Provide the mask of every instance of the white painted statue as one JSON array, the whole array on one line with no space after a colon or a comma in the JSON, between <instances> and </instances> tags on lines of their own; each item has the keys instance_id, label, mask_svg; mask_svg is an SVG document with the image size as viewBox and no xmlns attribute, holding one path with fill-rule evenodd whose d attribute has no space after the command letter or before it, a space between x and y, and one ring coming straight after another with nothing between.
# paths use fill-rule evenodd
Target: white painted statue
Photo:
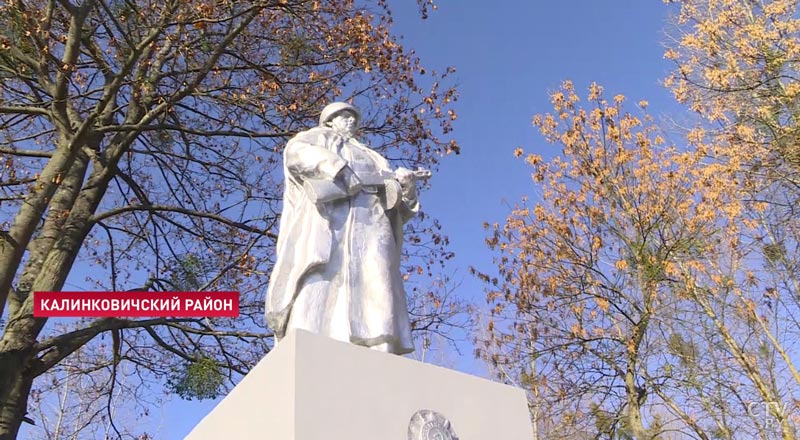
<instances>
[{"instance_id":1,"label":"white painted statue","mask_svg":"<svg viewBox=\"0 0 800 440\"><path fill-rule=\"evenodd\" d=\"M339 340L401 355L413 351L406 297L400 270L403 224L418 212L415 180L430 177L430 172L423 170L412 171L401 167L392 172L388 160L355 139L361 112L350 104L338 102L327 105L320 115L319 126L298 134L289 141L284 152L285 189L276 260L267 292L266 320L279 341L291 329L303 329Z\"/></svg>"}]
</instances>

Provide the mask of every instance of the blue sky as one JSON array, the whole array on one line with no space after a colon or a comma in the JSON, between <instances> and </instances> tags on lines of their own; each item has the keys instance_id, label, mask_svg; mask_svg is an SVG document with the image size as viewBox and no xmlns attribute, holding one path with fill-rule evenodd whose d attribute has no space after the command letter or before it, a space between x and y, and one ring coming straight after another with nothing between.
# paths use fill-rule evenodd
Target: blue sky
<instances>
[{"instance_id":1,"label":"blue sky","mask_svg":"<svg viewBox=\"0 0 800 440\"><path fill-rule=\"evenodd\" d=\"M523 195L536 196L529 168L512 154L516 147L548 157L558 152L558 146L546 144L531 123L534 114L550 111L549 95L566 79L571 79L582 96L593 81L603 85L607 96L623 93L632 104L644 99L650 102L649 112L659 121L682 110L661 83L671 66L663 58L664 31L671 8L658 1L621 0L609 2L571 0L554 2L536 1L505 3L503 7L475 1L442 3L438 11L425 21L415 20L413 3L397 1L397 28L407 46L415 48L425 63L439 69L448 65L456 66L460 97L456 107L459 117L453 134L463 149L459 156L445 158L428 191L421 198L425 210L440 220L451 240L456 257L452 267L463 280L460 291L467 298L483 301L483 286L467 274L469 265L485 270L492 270L491 253L484 244L483 222L503 222L509 210Z\"/></svg>"},{"instance_id":2,"label":"blue sky","mask_svg":"<svg viewBox=\"0 0 800 440\"><path fill-rule=\"evenodd\" d=\"M546 145L531 124L532 115L550 110L549 92L556 90L564 79L571 79L582 93L593 80L604 86L607 94L624 93L632 103L646 98L650 103L649 111L658 119L680 111L668 91L659 84L671 66L663 60L664 31L671 8L658 1L627 0L601 1L584 0L491 2L470 0L441 0L437 10L425 22L418 18L413 0L393 0L391 4L395 13L395 33L403 35L403 43L417 52L425 66L441 71L447 66L456 66L455 80L461 93L456 108L459 116L453 135L461 145L463 154L446 158L431 182L432 188L420 196L425 210L440 220L450 238L456 256L449 269L461 283L459 293L463 298L483 303L483 286L468 275L470 265L483 270L492 270L492 255L484 243L483 222L503 222L509 208L525 194L536 196L528 168L511 153L519 146L548 157L557 147ZM214 402L189 402L176 400L163 408L163 420L155 438L181 439L214 406ZM469 349L457 363L460 369L478 372Z\"/></svg>"}]
</instances>

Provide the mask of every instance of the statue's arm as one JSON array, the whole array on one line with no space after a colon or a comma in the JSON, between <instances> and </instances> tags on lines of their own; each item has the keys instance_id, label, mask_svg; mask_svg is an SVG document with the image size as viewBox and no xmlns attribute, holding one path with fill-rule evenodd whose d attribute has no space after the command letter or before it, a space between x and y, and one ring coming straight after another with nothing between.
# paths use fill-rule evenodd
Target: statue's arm
<instances>
[{"instance_id":1,"label":"statue's arm","mask_svg":"<svg viewBox=\"0 0 800 440\"><path fill-rule=\"evenodd\" d=\"M403 222L407 222L417 214L420 208L416 188L416 180L419 178L428 178L429 176L422 177L422 175L417 175L418 171L412 171L405 168L398 168L394 173L397 181L400 187L401 203L398 203L398 209Z\"/></svg>"},{"instance_id":2,"label":"statue's arm","mask_svg":"<svg viewBox=\"0 0 800 440\"><path fill-rule=\"evenodd\" d=\"M298 140L292 139L287 145L284 158L286 166L292 176L301 180L312 179L322 179L333 181L338 173L346 166L346 161L334 153L321 146L315 145L303 140Z\"/></svg>"},{"instance_id":3,"label":"statue's arm","mask_svg":"<svg viewBox=\"0 0 800 440\"><path fill-rule=\"evenodd\" d=\"M321 203L347 197L356 192L359 184L355 176L347 166L347 162L336 154L321 146L315 145L304 140L299 139L290 141L287 145L284 158L288 172L302 184L307 196L315 203Z\"/></svg>"},{"instance_id":4,"label":"statue's arm","mask_svg":"<svg viewBox=\"0 0 800 440\"><path fill-rule=\"evenodd\" d=\"M412 198L408 198L404 194L402 202L398 207L403 223L407 222L417 215L419 211L420 206L415 194Z\"/></svg>"}]
</instances>

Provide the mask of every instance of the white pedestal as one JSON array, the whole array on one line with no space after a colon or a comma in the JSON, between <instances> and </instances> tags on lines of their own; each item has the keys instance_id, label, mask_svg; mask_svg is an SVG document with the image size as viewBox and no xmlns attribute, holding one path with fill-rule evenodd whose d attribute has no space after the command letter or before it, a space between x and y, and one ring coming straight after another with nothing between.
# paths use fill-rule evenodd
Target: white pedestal
<instances>
[{"instance_id":1,"label":"white pedestal","mask_svg":"<svg viewBox=\"0 0 800 440\"><path fill-rule=\"evenodd\" d=\"M246 376L215 409L200 422L185 440L408 440L409 421L419 410L432 410L447 418L459 440L531 440L533 435L524 392L512 387L417 361L340 342L302 331L289 335Z\"/></svg>"}]
</instances>

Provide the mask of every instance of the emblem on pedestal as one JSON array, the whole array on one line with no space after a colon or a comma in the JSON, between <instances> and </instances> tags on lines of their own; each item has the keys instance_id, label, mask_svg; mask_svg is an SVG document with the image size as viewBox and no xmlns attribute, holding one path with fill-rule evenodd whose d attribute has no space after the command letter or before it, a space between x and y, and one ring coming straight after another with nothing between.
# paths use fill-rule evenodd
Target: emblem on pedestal
<instances>
[{"instance_id":1,"label":"emblem on pedestal","mask_svg":"<svg viewBox=\"0 0 800 440\"><path fill-rule=\"evenodd\" d=\"M420 410L413 415L410 420L408 432L408 440L459 440L452 428L450 421L439 413L429 410Z\"/></svg>"}]
</instances>

